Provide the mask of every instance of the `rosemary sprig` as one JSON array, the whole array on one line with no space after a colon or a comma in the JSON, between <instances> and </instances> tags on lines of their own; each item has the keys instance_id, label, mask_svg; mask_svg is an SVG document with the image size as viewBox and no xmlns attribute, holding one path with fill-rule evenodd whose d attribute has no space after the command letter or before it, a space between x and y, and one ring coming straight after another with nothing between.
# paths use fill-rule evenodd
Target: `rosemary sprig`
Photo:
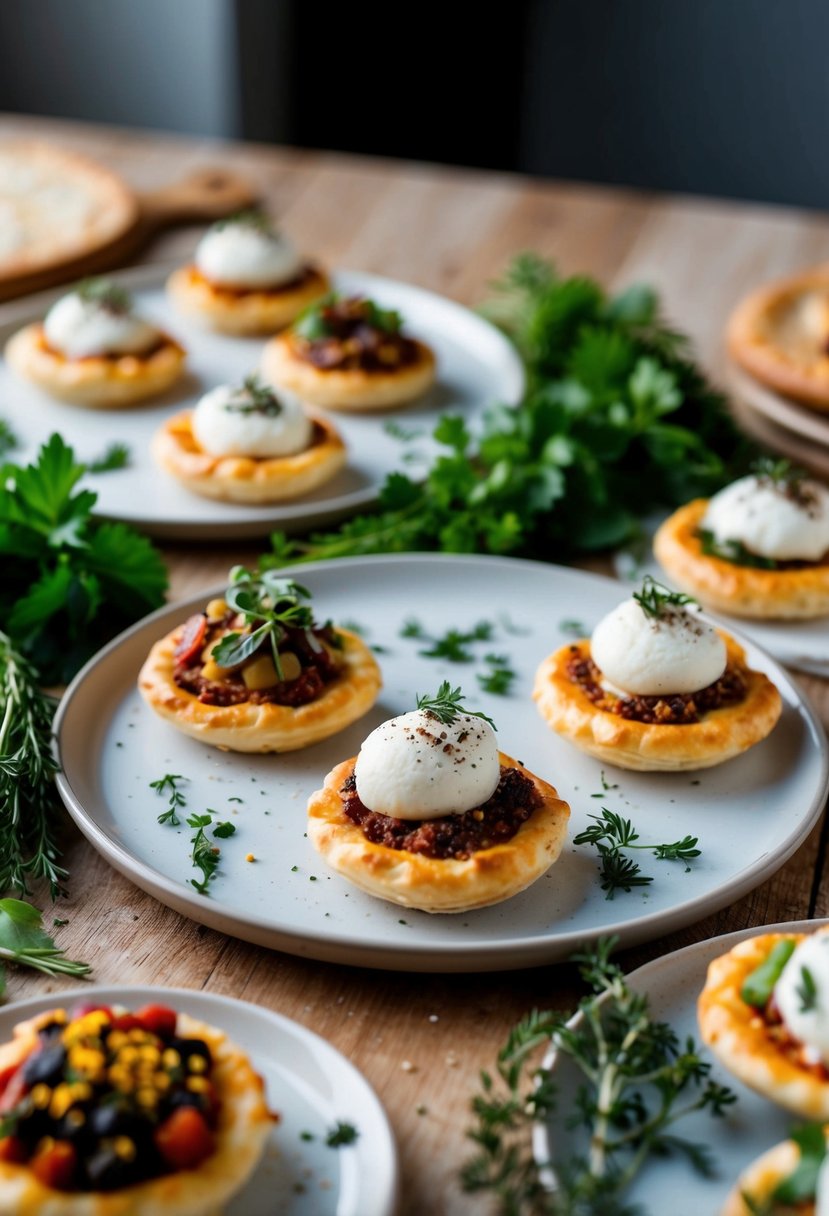
<instances>
[{"instance_id":1,"label":"rosemary sprig","mask_svg":"<svg viewBox=\"0 0 829 1216\"><path fill-rule=\"evenodd\" d=\"M459 715L463 714L481 719L486 722L495 730L495 725L492 719L483 712L470 710L462 704L464 695L460 687L452 689L448 681L443 681L434 696L426 695L416 695L416 705L418 709L424 710L440 721L444 725L452 725Z\"/></svg>"},{"instance_id":2,"label":"rosemary sprig","mask_svg":"<svg viewBox=\"0 0 829 1216\"><path fill-rule=\"evenodd\" d=\"M652 1155L681 1154L701 1173L710 1173L713 1165L709 1148L676 1136L673 1125L692 1112L704 1110L718 1117L737 1099L734 1092L710 1079L710 1069L690 1037L681 1043L669 1024L652 1019L647 997L634 992L610 957L616 939L603 939L593 951L575 956L582 977L592 990L578 1005L579 1018L551 1012L532 1012L514 1028L497 1059L497 1077L481 1072L481 1089L471 1103L476 1122L468 1133L478 1150L462 1169L461 1184L468 1192L488 1192L496 1199L498 1216L634 1216L624 1199L624 1193ZM574 1126L585 1128L588 1147L584 1156L552 1161L558 1186L553 1192L544 1186L528 1140L531 1124L559 1112L553 1074L533 1066L539 1050L550 1043L574 1063L585 1078L568 1113Z\"/></svg>"},{"instance_id":3,"label":"rosemary sprig","mask_svg":"<svg viewBox=\"0 0 829 1216\"><path fill-rule=\"evenodd\" d=\"M693 597L679 592L674 591L660 583L651 576L646 574L639 592L634 592L632 597L639 605L645 614L657 619L663 616L670 609L698 603Z\"/></svg>"},{"instance_id":4,"label":"rosemary sprig","mask_svg":"<svg viewBox=\"0 0 829 1216\"><path fill-rule=\"evenodd\" d=\"M160 824L167 824L173 827L179 826L181 822L176 812L187 804L184 794L178 789L177 782L189 780L178 774L169 774L149 783L149 787L154 790L160 795L169 792L169 803L166 811L158 815L157 819Z\"/></svg>"},{"instance_id":5,"label":"rosemary sprig","mask_svg":"<svg viewBox=\"0 0 829 1216\"><path fill-rule=\"evenodd\" d=\"M262 382L257 375L253 374L245 378L241 389L232 396L224 406L225 411L245 415L256 414L273 418L279 417L284 412L284 407L277 397L274 388Z\"/></svg>"},{"instance_id":6,"label":"rosemary sprig","mask_svg":"<svg viewBox=\"0 0 829 1216\"><path fill-rule=\"evenodd\" d=\"M28 880L43 878L49 882L53 898L59 893L61 880L68 875L58 863L57 827L60 802L53 783L58 767L52 752L52 722L56 703L39 688L37 674L32 666L16 649L6 633L0 633L0 894L10 890L22 894L28 892Z\"/></svg>"},{"instance_id":7,"label":"rosemary sprig","mask_svg":"<svg viewBox=\"0 0 829 1216\"><path fill-rule=\"evenodd\" d=\"M691 869L687 863L701 855L697 837L687 836L678 841L658 844L640 843L639 834L628 819L602 806L601 814L588 816L594 823L572 839L575 845L587 845L596 847L599 857L599 870L602 890L606 891L606 899L611 900L619 889L629 893L634 887L648 886L654 878L642 874L640 865L632 858L625 856L623 850L646 850L659 860L686 862L686 873Z\"/></svg>"}]
</instances>

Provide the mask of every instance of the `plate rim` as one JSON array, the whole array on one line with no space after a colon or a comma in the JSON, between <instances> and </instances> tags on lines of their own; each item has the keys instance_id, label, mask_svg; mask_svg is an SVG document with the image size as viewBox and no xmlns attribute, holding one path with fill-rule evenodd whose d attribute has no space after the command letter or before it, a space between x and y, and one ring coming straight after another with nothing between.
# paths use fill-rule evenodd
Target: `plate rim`
<instances>
[{"instance_id":1,"label":"plate rim","mask_svg":"<svg viewBox=\"0 0 829 1216\"><path fill-rule=\"evenodd\" d=\"M59 705L53 726L59 770L55 779L60 795L76 825L105 859L136 885L191 919L228 934L227 924L235 926L231 934L273 949L330 962L395 970L452 971L510 970L543 965L561 958L585 940L584 930L571 930L551 938L527 937L467 944L461 953L455 942L395 947L395 954L406 958L404 967L391 968L383 960L389 953L388 945L348 933L332 936L313 931L301 933L268 928L263 921L216 901L204 900L133 855L105 832L76 796L62 765L61 738L74 697L88 675L117 649L152 624L185 613L211 595L210 588L156 610L117 636L88 661L70 683ZM769 662L787 691L794 711L801 713L815 747L820 770L817 791L797 828L790 831L777 851L764 854L734 875L730 882L712 892L702 893L667 910L648 912L619 927L611 921L590 931L589 941L615 932L622 946L630 946L688 925L743 897L777 871L808 836L823 809L829 787L829 742L810 699L775 658L735 630L737 641ZM283 567L286 576L366 564L374 566L425 564L482 564L549 572L552 577L565 575L619 589L619 580L591 572L532 560L474 554L405 553L334 559Z\"/></svg>"},{"instance_id":2,"label":"plate rim","mask_svg":"<svg viewBox=\"0 0 829 1216\"><path fill-rule=\"evenodd\" d=\"M728 371L731 391L739 397L744 407L761 414L780 429L791 432L800 439L813 440L825 448L829 448L829 410L805 405L780 393L752 377L736 364L729 364Z\"/></svg>"},{"instance_id":3,"label":"plate rim","mask_svg":"<svg viewBox=\"0 0 829 1216\"><path fill-rule=\"evenodd\" d=\"M248 504L250 513L244 518L234 518L232 511L225 517L206 524L197 520L165 517L125 516L95 509L92 514L99 519L125 523L149 535L161 538L205 542L217 537L241 539L266 536L272 530L293 530L327 526L334 521L368 509L377 503L384 478L377 483L327 499L304 504L301 499L269 504ZM331 268L330 275L335 288L339 277L359 279L368 293L403 289L425 306L436 302L454 315L459 323L473 323L486 338L490 349L498 352L498 361L503 363L505 379L511 380L511 391L503 395L505 405L514 406L522 399L527 387L526 368L517 348L497 326L474 309L440 292L398 279L346 267ZM4 349L10 335L7 331L39 319L48 307L68 292L66 285L0 305L0 360L5 363ZM171 272L183 263L179 260L141 265L112 273L121 285L132 290L163 288ZM378 427L397 415L382 410L376 417ZM201 499L206 507L234 507L214 500ZM479 416L500 399L494 396L481 406ZM264 345L265 337L257 338L258 349ZM88 411L106 416L109 411ZM451 404L439 412L451 412ZM194 323L184 318L185 325Z\"/></svg>"},{"instance_id":4,"label":"plate rim","mask_svg":"<svg viewBox=\"0 0 829 1216\"><path fill-rule=\"evenodd\" d=\"M307 1044L315 1051L336 1060L338 1067L343 1068L348 1076L349 1086L358 1085L363 1089L362 1099L372 1108L372 1162L377 1144L375 1137L379 1127L386 1140L384 1149L388 1175L387 1185L376 1193L377 1204L351 1211L351 1216L394 1216L399 1199L401 1180L400 1156L395 1134L389 1115L371 1083L349 1058L328 1040L300 1022L266 1006L209 990L157 984L84 983L72 988L58 990L0 1006L0 1028L8 1015L16 1021L54 1006L71 994L73 999L116 999L120 995L134 994L137 999L152 998L162 994L175 1005L181 997L231 1010L241 1006L248 1014L263 1018ZM371 1202L375 1196L376 1178L372 1176L372 1188L357 1197L362 1203ZM365 1142L361 1134L357 1141L358 1151ZM233 1030L222 1026L232 1038Z\"/></svg>"}]
</instances>

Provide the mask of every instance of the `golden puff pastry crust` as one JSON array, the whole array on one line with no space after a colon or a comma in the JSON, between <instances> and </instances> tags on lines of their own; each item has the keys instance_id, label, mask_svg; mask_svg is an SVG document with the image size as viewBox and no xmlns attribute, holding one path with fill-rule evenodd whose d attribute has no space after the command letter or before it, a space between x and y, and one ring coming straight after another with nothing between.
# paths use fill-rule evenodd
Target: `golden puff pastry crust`
<instances>
[{"instance_id":1,"label":"golden puff pastry crust","mask_svg":"<svg viewBox=\"0 0 829 1216\"><path fill-rule=\"evenodd\" d=\"M78 358L69 358L52 349L45 340L42 322L28 325L14 334L7 344L5 352L9 364L18 375L33 382L56 398L89 408L102 409L127 407L164 392L181 377L186 360L185 350L169 336L160 333L158 345L146 354L100 355Z\"/></svg>"},{"instance_id":2,"label":"golden puff pastry crust","mask_svg":"<svg viewBox=\"0 0 829 1216\"><path fill-rule=\"evenodd\" d=\"M293 455L278 457L213 456L200 447L192 432L192 410L186 410L168 419L156 433L152 441L151 450L156 462L190 491L205 497L239 503L276 503L296 498L309 493L332 478L346 463L346 448L340 434L329 420L315 416L312 444L306 449Z\"/></svg>"},{"instance_id":3,"label":"golden puff pastry crust","mask_svg":"<svg viewBox=\"0 0 829 1216\"><path fill-rule=\"evenodd\" d=\"M543 661L536 674L533 695L540 713L551 728L578 747L601 760L618 767L642 771L688 771L714 766L734 757L765 738L777 723L783 705L778 690L765 675L746 667L744 651L734 639L720 631L726 646L729 666L739 667L747 685L743 700L707 712L698 722L683 724L648 723L626 718L595 706L581 686L569 677L567 667L572 658L590 658L590 641L586 639L563 646Z\"/></svg>"},{"instance_id":4,"label":"golden puff pastry crust","mask_svg":"<svg viewBox=\"0 0 829 1216\"><path fill-rule=\"evenodd\" d=\"M807 271L762 287L749 295L735 309L727 325L727 345L733 359L756 379L780 393L820 410L829 410L829 266Z\"/></svg>"},{"instance_id":5,"label":"golden puff pastry crust","mask_svg":"<svg viewBox=\"0 0 829 1216\"><path fill-rule=\"evenodd\" d=\"M213 1059L212 1079L222 1102L215 1134L216 1151L196 1168L176 1172L112 1192L84 1193L58 1191L39 1182L27 1165L0 1161L0 1212L24 1216L220 1216L226 1202L243 1186L258 1164L275 1121L266 1104L263 1082L242 1050L231 1041L223 1031L181 1013L178 1024L184 1037L201 1037L210 1048ZM0 1048L0 1068L23 1061L37 1043L37 1028L49 1018L48 1013L16 1025L13 1040Z\"/></svg>"},{"instance_id":6,"label":"golden puff pastry crust","mask_svg":"<svg viewBox=\"0 0 829 1216\"><path fill-rule=\"evenodd\" d=\"M295 392L301 399L322 407L347 411L365 412L403 405L422 395L435 382L436 362L432 349L421 341L412 340L416 349L415 360L389 370L379 370L358 368L321 370L300 355L292 334L288 333L273 337L266 345L260 362L264 377L275 385Z\"/></svg>"},{"instance_id":7,"label":"golden puff pastry crust","mask_svg":"<svg viewBox=\"0 0 829 1216\"><path fill-rule=\"evenodd\" d=\"M741 942L709 965L706 982L698 1001L697 1011L701 1036L716 1057L739 1080L777 1104L809 1120L829 1121L829 1082L818 1075L822 1071L800 1065L796 1056L785 1053L775 1041L762 1014L742 999L740 992L745 979L763 963L777 943L785 939L801 942L805 934L763 934Z\"/></svg>"},{"instance_id":8,"label":"golden puff pastry crust","mask_svg":"<svg viewBox=\"0 0 829 1216\"><path fill-rule=\"evenodd\" d=\"M537 880L557 860L564 843L571 808L558 797L556 789L528 771L506 754L498 753L502 767L518 768L531 780L542 801L510 840L476 852L465 860L435 858L370 842L359 827L344 815L339 791L353 772L356 757L340 763L326 776L323 788L312 794L308 806L308 838L329 865L365 891L383 900L432 913L456 913L495 904L516 895Z\"/></svg>"},{"instance_id":9,"label":"golden puff pastry crust","mask_svg":"<svg viewBox=\"0 0 829 1216\"><path fill-rule=\"evenodd\" d=\"M312 702L296 707L249 701L227 706L210 706L174 681L174 651L181 634L181 625L154 645L139 674L138 687L144 699L153 710L183 732L207 744L226 750L254 753L286 752L301 749L339 732L364 715L375 702L382 684L380 669L370 650L358 636L344 629L336 629L344 644L341 656L344 667L343 673L325 687L319 697Z\"/></svg>"},{"instance_id":10,"label":"golden puff pastry crust","mask_svg":"<svg viewBox=\"0 0 829 1216\"><path fill-rule=\"evenodd\" d=\"M301 312L330 291L330 280L324 272L308 264L300 277L283 286L271 288L231 288L213 283L200 273L195 264L174 270L167 283L168 294L178 310L219 332L232 335L254 335L271 334L291 324Z\"/></svg>"},{"instance_id":11,"label":"golden puff pastry crust","mask_svg":"<svg viewBox=\"0 0 829 1216\"><path fill-rule=\"evenodd\" d=\"M693 595L708 607L740 617L760 619L809 619L829 614L829 562L776 569L765 569L740 565L704 553L698 533L708 506L708 499L697 499L680 508L661 525L654 538L654 553L667 574L683 590Z\"/></svg>"},{"instance_id":12,"label":"golden puff pastry crust","mask_svg":"<svg viewBox=\"0 0 829 1216\"><path fill-rule=\"evenodd\" d=\"M729 1195L720 1212L720 1216L752 1216L753 1211L766 1210L763 1204L770 1200L777 1185L793 1173L800 1161L799 1149L793 1141L789 1140L776 1145L753 1162L740 1176L738 1182ZM816 1208L813 1202L805 1201L793 1209L789 1204L771 1208L770 1216L790 1216L795 1210L798 1216L814 1216ZM755 1203L753 1210L747 1204L743 1196L747 1196Z\"/></svg>"}]
</instances>

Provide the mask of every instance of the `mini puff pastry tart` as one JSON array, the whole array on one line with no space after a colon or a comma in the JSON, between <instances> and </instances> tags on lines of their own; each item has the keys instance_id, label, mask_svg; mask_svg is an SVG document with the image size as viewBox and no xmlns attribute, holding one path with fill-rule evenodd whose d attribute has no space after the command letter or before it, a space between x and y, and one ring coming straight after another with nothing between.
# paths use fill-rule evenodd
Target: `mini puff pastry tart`
<instances>
[{"instance_id":1,"label":"mini puff pastry tart","mask_svg":"<svg viewBox=\"0 0 829 1216\"><path fill-rule=\"evenodd\" d=\"M766 1216L820 1216L825 1209L817 1207L817 1197L820 1193L824 1205L829 1194L829 1178L826 1174L826 1129L816 1125L808 1125L797 1130L793 1138L775 1146L755 1161L743 1172L720 1212L720 1216L757 1216L758 1212ZM816 1161L823 1152L823 1162L818 1168L817 1177L810 1186L799 1171L802 1161L801 1143L808 1141L809 1156Z\"/></svg>"},{"instance_id":2,"label":"mini puff pastry tart","mask_svg":"<svg viewBox=\"0 0 829 1216\"><path fill-rule=\"evenodd\" d=\"M367 411L406 404L424 393L435 382L436 362L431 347L402 333L402 317L362 297L343 298L333 295L309 309L293 327L268 342L262 357L262 372L272 383L296 392L303 400L332 409Z\"/></svg>"},{"instance_id":3,"label":"mini puff pastry tart","mask_svg":"<svg viewBox=\"0 0 829 1216\"><path fill-rule=\"evenodd\" d=\"M346 462L346 447L335 426L326 419L307 414L296 397L260 384L255 377L249 377L241 388L223 384L204 396L194 410L183 411L167 420L153 438L152 450L156 463L191 492L214 499L243 503L276 503L305 495L334 477Z\"/></svg>"},{"instance_id":4,"label":"mini puff pastry tart","mask_svg":"<svg viewBox=\"0 0 829 1216\"><path fill-rule=\"evenodd\" d=\"M829 614L829 490L782 462L732 484L709 500L696 500L679 509L662 524L654 538L654 552L662 567L676 584L708 606L740 617L766 619L809 619Z\"/></svg>"},{"instance_id":5,"label":"mini puff pastry tart","mask_svg":"<svg viewBox=\"0 0 829 1216\"><path fill-rule=\"evenodd\" d=\"M118 1007L101 1007L69 1014L60 1007L16 1025L13 1040L0 1048L0 1211L17 1216L217 1216L255 1170L274 1122L265 1102L263 1083L246 1056L223 1032L165 1006L151 1005L132 1013Z\"/></svg>"},{"instance_id":6,"label":"mini puff pastry tart","mask_svg":"<svg viewBox=\"0 0 829 1216\"><path fill-rule=\"evenodd\" d=\"M781 696L765 675L747 667L743 648L730 636L715 630L687 608L688 597L672 593L647 578L643 590L602 619L591 638L565 645L544 660L537 672L533 694L540 713L554 731L593 756L624 769L683 772L717 765L743 752L770 734L781 713Z\"/></svg>"},{"instance_id":7,"label":"mini puff pastry tart","mask_svg":"<svg viewBox=\"0 0 829 1216\"><path fill-rule=\"evenodd\" d=\"M31 381L56 398L90 408L117 408L131 405L164 392L181 377L187 355L178 342L133 313L130 295L118 286L104 279L91 279L80 284L51 308L42 322L30 324L12 336L4 351L10 366L20 376Z\"/></svg>"},{"instance_id":8,"label":"mini puff pastry tart","mask_svg":"<svg viewBox=\"0 0 829 1216\"><path fill-rule=\"evenodd\" d=\"M305 309L331 289L328 277L320 270L302 258L289 240L276 230L263 212L252 209L218 222L206 234L197 247L194 263L176 270L168 281L168 292L177 309L212 329L231 335L271 334L288 325Z\"/></svg>"},{"instance_id":9,"label":"mini puff pastry tart","mask_svg":"<svg viewBox=\"0 0 829 1216\"><path fill-rule=\"evenodd\" d=\"M727 345L732 358L753 377L780 393L818 409L829 410L829 268L824 267L802 273L766 286L752 293L740 303L730 318L727 329Z\"/></svg>"},{"instance_id":10,"label":"mini puff pastry tart","mask_svg":"<svg viewBox=\"0 0 829 1216\"><path fill-rule=\"evenodd\" d=\"M564 842L570 810L554 788L499 750L490 722L458 708L459 692L443 685L435 700L419 699L420 709L387 721L368 736L359 755L336 766L308 802L308 838L331 867L371 895L396 904L433 913L461 912L504 901L532 884L557 860Z\"/></svg>"},{"instance_id":11,"label":"mini puff pastry tart","mask_svg":"<svg viewBox=\"0 0 829 1216\"><path fill-rule=\"evenodd\" d=\"M829 1121L829 933L825 929L811 935L767 933L742 942L709 965L706 982L698 1001L698 1019L702 1038L720 1061L736 1078L772 1101L806 1119Z\"/></svg>"},{"instance_id":12,"label":"mini puff pastry tart","mask_svg":"<svg viewBox=\"0 0 829 1216\"><path fill-rule=\"evenodd\" d=\"M140 672L138 687L148 705L179 730L210 745L231 751L260 753L298 750L337 733L365 714L375 702L382 683L379 668L369 648L354 634L329 624L316 625L310 608L301 602L311 595L306 589L270 570L257 579L239 566L230 573L232 581L224 599L211 600L204 613L197 613L154 645Z\"/></svg>"}]
</instances>

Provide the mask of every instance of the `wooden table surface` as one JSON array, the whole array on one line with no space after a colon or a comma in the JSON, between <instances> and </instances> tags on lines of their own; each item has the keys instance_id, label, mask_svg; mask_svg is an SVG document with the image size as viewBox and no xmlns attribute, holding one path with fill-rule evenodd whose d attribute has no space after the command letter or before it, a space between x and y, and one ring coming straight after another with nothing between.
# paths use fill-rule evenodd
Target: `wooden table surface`
<instances>
[{"instance_id":1,"label":"wooden table surface","mask_svg":"<svg viewBox=\"0 0 829 1216\"><path fill-rule=\"evenodd\" d=\"M249 175L299 245L330 266L344 266L413 282L473 306L513 254L529 249L553 258L564 273L585 272L616 288L646 280L661 290L669 318L693 336L704 365L717 377L723 374L723 321L740 294L762 280L824 259L829 248L829 219L817 213L524 179L516 176L174 137L43 120L0 117L0 135L45 137L95 156L141 190L158 188L193 167L219 164ZM240 997L279 1011L326 1037L362 1070L384 1101L397 1134L403 1173L402 1213L412 1216L459 1216L484 1210L480 1201L461 1195L454 1179L467 1150L468 1104L480 1067L490 1067L509 1027L531 1006L568 1007L576 994L571 969L559 966L498 975L429 977L391 974L304 961L242 943L196 925L155 902L114 871L73 831L69 853L71 889L58 914L70 920L58 938L69 954L92 962L97 981L182 985ZM619 956L626 968L703 938L753 925L829 914L825 827L820 825L777 875L740 902L679 933ZM254 558L255 546L166 547L175 599L222 581L230 564ZM193 228L162 236L147 252L145 260L166 259L191 252L199 233ZM55 982L18 970L9 979L8 999L16 1000L54 989ZM829 684L816 678L796 677L829 725Z\"/></svg>"}]
</instances>

